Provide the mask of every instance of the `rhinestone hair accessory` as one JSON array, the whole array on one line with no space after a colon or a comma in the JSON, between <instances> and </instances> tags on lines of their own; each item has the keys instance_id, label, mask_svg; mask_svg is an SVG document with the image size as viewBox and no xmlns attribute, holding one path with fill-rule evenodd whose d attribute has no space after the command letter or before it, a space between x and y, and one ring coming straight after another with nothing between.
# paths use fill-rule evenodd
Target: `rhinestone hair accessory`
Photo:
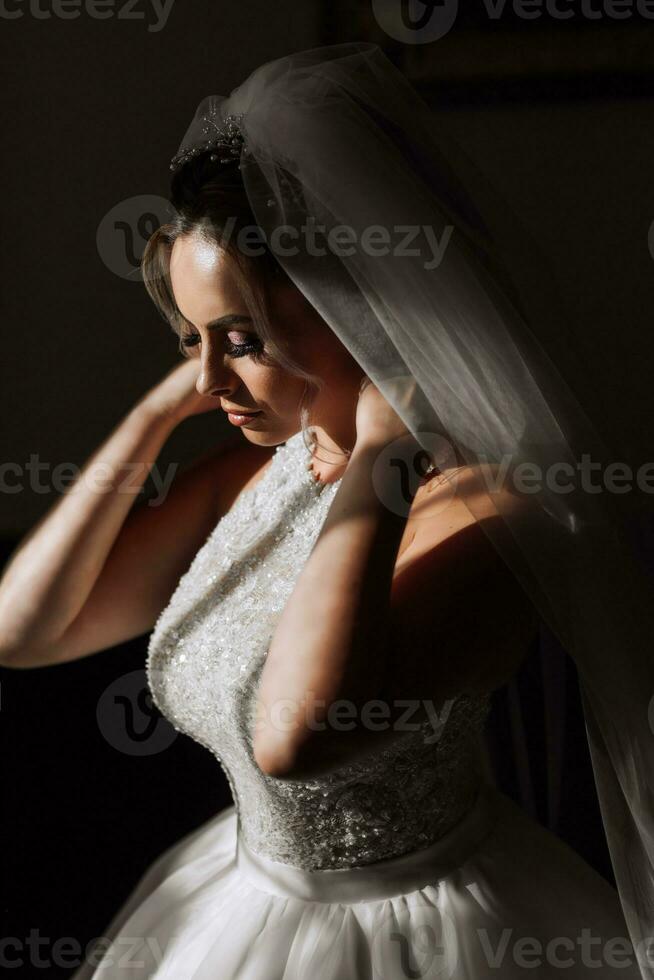
<instances>
[{"instance_id":1,"label":"rhinestone hair accessory","mask_svg":"<svg viewBox=\"0 0 654 980\"><path fill-rule=\"evenodd\" d=\"M218 160L222 163L232 163L240 159L242 153L248 152L240 125L244 113L236 113L228 114L223 120L217 121L218 113L215 104L202 118L201 135L208 137L204 141L196 142L183 147L172 159L169 168L172 172L176 172L187 162L196 156L209 150L216 150L210 158L213 163Z\"/></svg>"}]
</instances>

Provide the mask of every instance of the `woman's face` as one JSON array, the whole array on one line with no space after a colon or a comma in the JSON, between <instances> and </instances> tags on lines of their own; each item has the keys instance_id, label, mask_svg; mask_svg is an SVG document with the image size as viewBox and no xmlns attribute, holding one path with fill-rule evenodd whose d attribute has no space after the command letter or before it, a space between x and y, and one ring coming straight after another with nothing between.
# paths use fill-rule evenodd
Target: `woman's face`
<instances>
[{"instance_id":1,"label":"woman's face","mask_svg":"<svg viewBox=\"0 0 654 980\"><path fill-rule=\"evenodd\" d=\"M268 446L284 442L300 429L299 405L305 390L305 380L260 355L265 351L222 249L197 235L187 235L176 239L171 253L170 278L177 307L186 321L181 342L186 354L200 359L200 370L196 387L200 394L215 397L217 408L259 412L241 428L250 442ZM333 332L296 287L291 284L274 286L270 299L272 327L294 360L307 370L323 379L325 386L309 406L311 423L321 426L342 445L353 446L355 410L362 370Z\"/></svg>"}]
</instances>

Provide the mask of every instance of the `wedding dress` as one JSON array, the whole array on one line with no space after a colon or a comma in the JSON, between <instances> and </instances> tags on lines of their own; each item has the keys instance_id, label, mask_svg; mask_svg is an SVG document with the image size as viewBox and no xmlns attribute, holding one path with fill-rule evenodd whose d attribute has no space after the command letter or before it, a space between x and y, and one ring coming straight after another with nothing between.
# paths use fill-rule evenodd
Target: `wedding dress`
<instances>
[{"instance_id":1,"label":"wedding dress","mask_svg":"<svg viewBox=\"0 0 654 980\"><path fill-rule=\"evenodd\" d=\"M73 978L150 978L180 980L402 980L410 977L485 980L488 976L560 978L563 970L575 978L639 977L617 892L569 847L535 821L485 779L481 762L482 736L490 695L464 691L448 702L438 727L428 720L362 760L301 783L264 775L253 759L250 726L257 682L276 623L316 539L340 483L317 483L307 468L307 450L300 431L277 448L262 479L242 493L202 546L155 625L148 650L148 681L154 701L171 723L215 754L230 781L234 803L170 848L153 863L104 933L106 953L83 964Z\"/></svg>"}]
</instances>

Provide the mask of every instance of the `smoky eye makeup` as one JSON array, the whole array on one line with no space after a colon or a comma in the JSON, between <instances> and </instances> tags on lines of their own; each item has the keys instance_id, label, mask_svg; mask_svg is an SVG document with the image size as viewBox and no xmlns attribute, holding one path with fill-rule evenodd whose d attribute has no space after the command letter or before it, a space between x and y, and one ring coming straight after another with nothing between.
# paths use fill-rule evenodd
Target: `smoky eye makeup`
<instances>
[{"instance_id":1,"label":"smoky eye makeup","mask_svg":"<svg viewBox=\"0 0 654 980\"><path fill-rule=\"evenodd\" d=\"M235 335L238 340L233 340L228 334L224 334L224 346L229 357L238 358L250 355L259 355L263 353L263 344L257 335L242 331L230 331L230 334ZM190 331L180 336L180 348L183 353L197 346L201 341L201 335L195 331Z\"/></svg>"}]
</instances>

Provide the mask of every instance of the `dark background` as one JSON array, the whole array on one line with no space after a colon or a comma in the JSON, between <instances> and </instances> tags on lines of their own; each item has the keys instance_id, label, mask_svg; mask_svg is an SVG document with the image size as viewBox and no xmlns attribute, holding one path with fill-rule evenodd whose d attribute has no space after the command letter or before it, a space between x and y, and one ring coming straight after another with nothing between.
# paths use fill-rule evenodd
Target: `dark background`
<instances>
[{"instance_id":1,"label":"dark background","mask_svg":"<svg viewBox=\"0 0 654 980\"><path fill-rule=\"evenodd\" d=\"M575 388L575 368L582 362L588 377L578 396L619 459L636 467L651 458L653 258L647 240L654 213L653 76L653 22L632 18L522 19L508 12L492 21L481 3L469 3L446 35L430 44L402 45L382 32L368 3L251 0L246 6L215 0L176 0L164 29L148 30L157 18L143 1L133 9L145 19L104 18L38 18L16 0L23 17L0 20L5 83L0 92L4 133L2 267L2 460L25 468L33 453L50 468L65 461L81 465L138 398L172 366L178 356L173 336L151 306L122 236L97 239L103 217L132 197L136 256L143 243L136 221L142 196L167 194L168 166L200 100L208 94L226 94L263 62L305 48L348 40L375 40L403 70L434 108L435 125L454 137L505 196L547 259L547 288L531 298L535 332ZM143 699L147 635L80 661L51 668L0 671L7 865L2 900L5 934L26 943L32 928L48 940L42 955L47 958L57 937L84 943L101 932L147 865L164 849L230 801L225 779L210 753L170 730ZM607 877L611 877L592 780L574 669L545 631L512 689L497 692L489 734L500 784L573 845ZM543 797L519 780L507 749L523 729L535 786L541 785L549 751L542 738L541 657L558 655L562 664L565 776L558 813L548 814ZM56 497L29 485L13 493L8 475L0 493L0 532L6 556ZM213 413L188 420L172 435L158 462L181 467L232 431ZM649 499L634 499L634 532L645 556L651 548ZM512 271L519 284L535 281L528 255ZM134 722L111 696L116 682L133 705ZM40 969L31 963L24 975L68 976L65 965ZM526 708L521 728L512 709L517 684ZM115 733L131 727L127 741Z\"/></svg>"}]
</instances>

